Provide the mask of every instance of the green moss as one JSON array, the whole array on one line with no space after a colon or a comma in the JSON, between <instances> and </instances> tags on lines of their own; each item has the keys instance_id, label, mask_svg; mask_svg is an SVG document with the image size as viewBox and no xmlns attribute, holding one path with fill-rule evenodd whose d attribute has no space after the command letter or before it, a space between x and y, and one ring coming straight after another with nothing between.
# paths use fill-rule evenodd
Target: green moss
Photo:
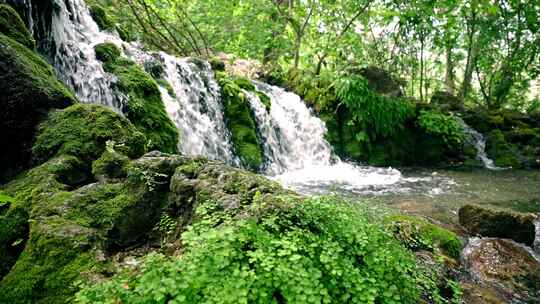
<instances>
[{"instance_id":1,"label":"green moss","mask_svg":"<svg viewBox=\"0 0 540 304\"><path fill-rule=\"evenodd\" d=\"M238 77L234 79L234 83L239 87L242 89L249 91L256 91L255 87L253 84L249 79L241 77Z\"/></svg>"},{"instance_id":2,"label":"green moss","mask_svg":"<svg viewBox=\"0 0 540 304\"><path fill-rule=\"evenodd\" d=\"M115 28L118 33L121 39L126 42L131 42L136 40L137 39L135 34L126 26L119 25Z\"/></svg>"},{"instance_id":3,"label":"green moss","mask_svg":"<svg viewBox=\"0 0 540 304\"><path fill-rule=\"evenodd\" d=\"M0 74L0 103L3 109L0 113L0 141L3 147L0 151L0 180L15 174L28 165L32 143L35 135L36 126L48 110L54 108L64 108L75 102L73 95L55 76L52 67L33 51L12 39L0 33L0 66L2 70Z\"/></svg>"},{"instance_id":4,"label":"green moss","mask_svg":"<svg viewBox=\"0 0 540 304\"><path fill-rule=\"evenodd\" d=\"M414 250L425 249L433 249L437 248L443 251L442 252L455 259L459 259L460 254L462 247L462 243L456 234L448 230L432 224L421 218L404 215L390 215L385 220L398 239L408 247Z\"/></svg>"},{"instance_id":5,"label":"green moss","mask_svg":"<svg viewBox=\"0 0 540 304\"><path fill-rule=\"evenodd\" d=\"M487 139L486 149L488 156L494 160L495 164L500 167L505 167L520 168L522 165L517 155L516 148L511 145L507 142L503 133L499 129L495 129L488 134Z\"/></svg>"},{"instance_id":6,"label":"green moss","mask_svg":"<svg viewBox=\"0 0 540 304\"><path fill-rule=\"evenodd\" d=\"M0 215L0 281L10 270L17 260L25 245L28 237L28 213L23 208L17 207L9 209L4 215Z\"/></svg>"},{"instance_id":7,"label":"green moss","mask_svg":"<svg viewBox=\"0 0 540 304\"><path fill-rule=\"evenodd\" d=\"M271 101L270 97L266 94L260 91L256 91L256 93L258 96L261 102L265 107L268 113L271 109Z\"/></svg>"},{"instance_id":8,"label":"green moss","mask_svg":"<svg viewBox=\"0 0 540 304\"><path fill-rule=\"evenodd\" d=\"M34 49L36 45L34 39L17 13L13 8L8 5L0 4L0 32L8 37L13 39L30 49Z\"/></svg>"},{"instance_id":9,"label":"green moss","mask_svg":"<svg viewBox=\"0 0 540 304\"><path fill-rule=\"evenodd\" d=\"M119 79L119 89L129 97L125 111L127 117L146 137L148 141L147 146L148 150L157 150L168 153L176 153L178 149L179 132L168 116L161 98L161 94L155 80L135 63L124 58L120 58L113 62L107 61L105 65L106 70L116 75ZM97 45L96 48L104 47L101 45Z\"/></svg>"},{"instance_id":10,"label":"green moss","mask_svg":"<svg viewBox=\"0 0 540 304\"><path fill-rule=\"evenodd\" d=\"M121 52L117 46L113 43L103 43L95 46L95 49L96 59L108 64L114 64L121 55Z\"/></svg>"},{"instance_id":11,"label":"green moss","mask_svg":"<svg viewBox=\"0 0 540 304\"><path fill-rule=\"evenodd\" d=\"M89 270L97 263L89 251L90 247L92 232L68 221L56 217L46 222L35 222L31 224L30 235L27 245L14 266L0 283L0 303L65 303L75 291L73 282L79 278L82 272Z\"/></svg>"},{"instance_id":12,"label":"green moss","mask_svg":"<svg viewBox=\"0 0 540 304\"><path fill-rule=\"evenodd\" d=\"M127 174L125 167L129 160L129 158L117 152L113 149L107 149L100 158L93 162L92 167L92 173L96 176L101 176L113 178L118 178L125 177Z\"/></svg>"},{"instance_id":13,"label":"green moss","mask_svg":"<svg viewBox=\"0 0 540 304\"><path fill-rule=\"evenodd\" d=\"M240 87L223 73L218 73L217 78L222 90L222 101L224 106L227 125L232 135L232 139L236 153L240 158L245 166L252 170L259 170L263 161L263 155L261 143L257 133L257 127L255 118L246 98Z\"/></svg>"},{"instance_id":14,"label":"green moss","mask_svg":"<svg viewBox=\"0 0 540 304\"><path fill-rule=\"evenodd\" d=\"M91 16L97 24L99 26L100 30L110 31L114 29L115 27L115 23L113 19L111 18L103 7L99 5L91 5L89 8Z\"/></svg>"},{"instance_id":15,"label":"green moss","mask_svg":"<svg viewBox=\"0 0 540 304\"><path fill-rule=\"evenodd\" d=\"M51 113L48 118L41 124L36 141L32 150L34 159L40 163L57 155L72 155L80 158L84 161L90 162L99 158L105 149L107 141L113 141L118 144L118 151L132 158L142 155L145 151L145 137L126 119L104 106L96 105L77 104L64 110Z\"/></svg>"}]
</instances>

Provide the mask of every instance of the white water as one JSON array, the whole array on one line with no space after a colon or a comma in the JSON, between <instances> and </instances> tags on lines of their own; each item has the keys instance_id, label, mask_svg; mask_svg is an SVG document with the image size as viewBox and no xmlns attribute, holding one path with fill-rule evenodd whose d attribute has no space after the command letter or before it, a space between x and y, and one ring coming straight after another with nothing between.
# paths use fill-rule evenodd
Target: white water
<instances>
[{"instance_id":1,"label":"white water","mask_svg":"<svg viewBox=\"0 0 540 304\"><path fill-rule=\"evenodd\" d=\"M94 46L104 42L121 42L117 35L111 33L101 32L91 16L83 0L72 0L66 1L56 0L55 4L60 8L53 13L51 38L57 47L53 60L57 76L74 90L80 102L104 104L120 111L125 97L115 89L116 77L104 71L101 62L95 58Z\"/></svg>"},{"instance_id":2,"label":"white water","mask_svg":"<svg viewBox=\"0 0 540 304\"><path fill-rule=\"evenodd\" d=\"M168 92L162 88L161 90L165 105L170 118L174 121L181 133L180 149L185 155L196 156L204 156L212 159L223 160L233 164L238 164L238 160L234 155L229 132L225 124L225 120L223 116L223 109L220 101L219 86L213 77L213 73L208 63L201 69L187 59L180 59L163 53L159 53L165 65L166 79L173 88L176 98L170 96Z\"/></svg>"},{"instance_id":3,"label":"white water","mask_svg":"<svg viewBox=\"0 0 540 304\"><path fill-rule=\"evenodd\" d=\"M310 194L319 189L334 187L350 191L372 192L376 191L383 192L387 190L398 191L390 185L401 185L412 181L404 178L398 170L390 168L378 168L366 166L359 166L344 162L337 157L333 155L330 144L325 140L326 127L323 121L313 115L298 95L288 92L281 88L256 82L256 87L271 98L271 107L269 113L256 94L246 92L257 120L258 130L263 140L264 153L267 160L265 171L272 178L280 182L287 187L303 193Z\"/></svg>"},{"instance_id":4,"label":"white water","mask_svg":"<svg viewBox=\"0 0 540 304\"><path fill-rule=\"evenodd\" d=\"M477 159L483 162L485 168L492 170L499 170L502 168L497 167L494 163L494 161L490 159L485 151L486 145L486 141L482 134L472 128L467 124L459 117L455 117L462 127L464 133L470 135L472 142L475 147L477 151Z\"/></svg>"}]
</instances>

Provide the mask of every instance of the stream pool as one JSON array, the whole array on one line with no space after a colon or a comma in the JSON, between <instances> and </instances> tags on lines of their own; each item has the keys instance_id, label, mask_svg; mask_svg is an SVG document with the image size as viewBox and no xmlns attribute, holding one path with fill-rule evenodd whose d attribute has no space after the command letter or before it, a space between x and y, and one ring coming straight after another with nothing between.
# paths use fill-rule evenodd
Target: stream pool
<instances>
[{"instance_id":1,"label":"stream pool","mask_svg":"<svg viewBox=\"0 0 540 304\"><path fill-rule=\"evenodd\" d=\"M339 194L354 199L368 200L374 204L382 204L411 213L427 216L454 230L459 230L457 213L460 207L469 203L494 206L524 212L540 212L540 170L502 170L496 171L484 169L467 170L453 169L443 169L437 170L420 168L403 168L399 170L388 168L380 168L356 166L342 163L329 167L314 167L299 171L289 172L272 178L279 181L286 187L304 194L317 195Z\"/></svg>"}]
</instances>

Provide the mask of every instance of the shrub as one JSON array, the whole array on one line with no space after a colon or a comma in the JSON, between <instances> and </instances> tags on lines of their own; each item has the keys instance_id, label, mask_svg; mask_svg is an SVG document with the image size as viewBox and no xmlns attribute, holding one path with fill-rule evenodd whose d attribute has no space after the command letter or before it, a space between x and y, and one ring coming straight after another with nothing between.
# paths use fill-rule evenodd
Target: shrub
<instances>
[{"instance_id":1,"label":"shrub","mask_svg":"<svg viewBox=\"0 0 540 304\"><path fill-rule=\"evenodd\" d=\"M332 198L315 198L301 203L287 204L271 208L260 205L250 212L257 215L234 220L225 220L219 227L214 227L211 202L199 206L196 213L200 221L183 234L184 254L179 257L166 257L162 255L152 254L145 258L140 273L125 273L99 285L85 287L76 297L78 303L162 303L166 302L199 303L418 303L421 291L426 284L417 269L413 255L398 244L391 235L385 232L380 224L373 223L367 211L359 206L342 202Z\"/></svg>"},{"instance_id":2,"label":"shrub","mask_svg":"<svg viewBox=\"0 0 540 304\"><path fill-rule=\"evenodd\" d=\"M437 136L442 137L447 145L451 147L455 147L461 145L465 137L462 127L453 115L446 115L433 110L422 110L418 118L418 125L428 133Z\"/></svg>"}]
</instances>

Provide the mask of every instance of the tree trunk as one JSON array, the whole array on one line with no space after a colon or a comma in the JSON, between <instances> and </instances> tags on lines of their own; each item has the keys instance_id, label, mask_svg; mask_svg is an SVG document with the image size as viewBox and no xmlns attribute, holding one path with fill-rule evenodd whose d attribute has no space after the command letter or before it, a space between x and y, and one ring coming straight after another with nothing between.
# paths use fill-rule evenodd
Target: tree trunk
<instances>
[{"instance_id":1,"label":"tree trunk","mask_svg":"<svg viewBox=\"0 0 540 304\"><path fill-rule=\"evenodd\" d=\"M447 42L446 49L446 64L445 83L446 91L454 96L455 92L455 78L454 69L453 52L453 48L451 44Z\"/></svg>"}]
</instances>

